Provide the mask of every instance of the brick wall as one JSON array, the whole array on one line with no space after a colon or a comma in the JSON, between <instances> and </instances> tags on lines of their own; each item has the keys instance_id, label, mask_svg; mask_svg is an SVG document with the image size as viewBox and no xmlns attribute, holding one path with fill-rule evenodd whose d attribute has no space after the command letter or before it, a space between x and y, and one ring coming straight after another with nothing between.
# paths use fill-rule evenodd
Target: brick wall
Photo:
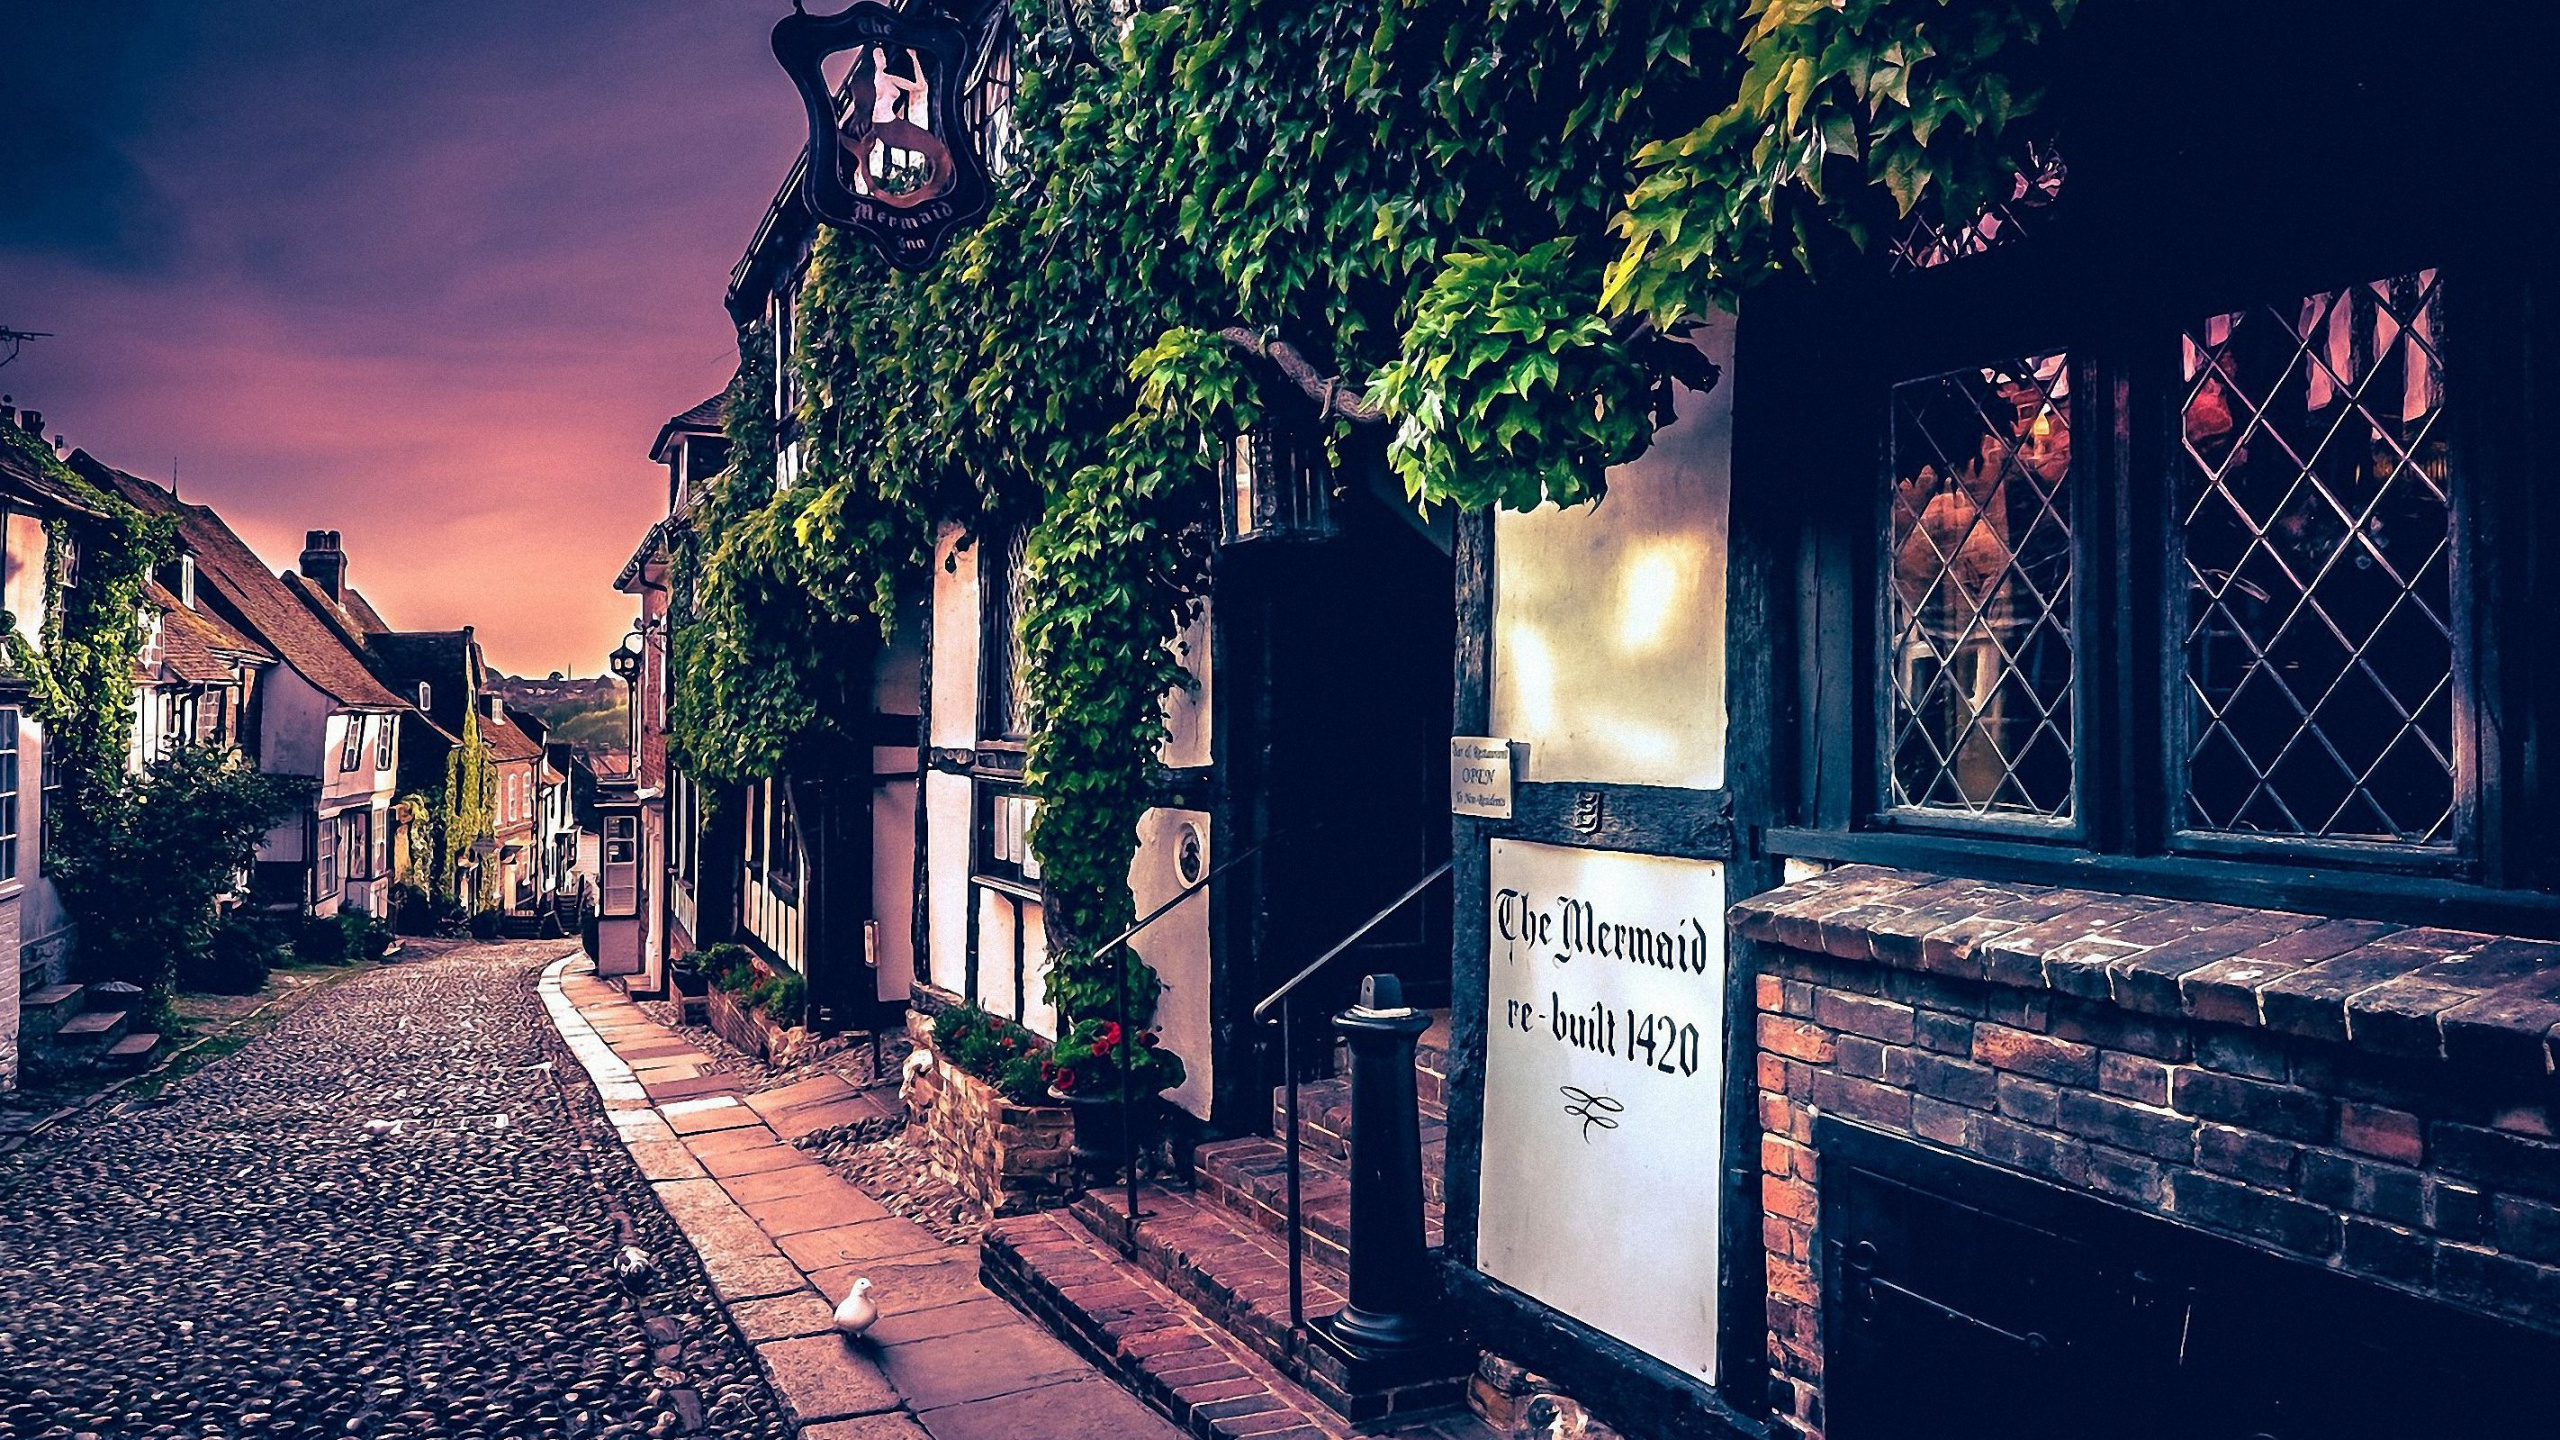
<instances>
[{"instance_id":1,"label":"brick wall","mask_svg":"<svg viewBox=\"0 0 2560 1440\"><path fill-rule=\"evenodd\" d=\"M2521 958L2530 942L2016 887L1997 890L1933 876L1835 875L1737 906L1738 957L1757 960L1757 1067L1773 1406L1783 1431L1820 1435L1823 1361L1813 1115L1831 1113L2364 1277L2490 1313L2551 1323L2560 1316L2560 1157L2549 1056L2515 1037L2552 1038L2541 1003L2560 975L2560 949L2540 946L2553 968ZM2447 1039L2503 1006L2505 1042Z\"/></svg>"},{"instance_id":2,"label":"brick wall","mask_svg":"<svg viewBox=\"0 0 2560 1440\"><path fill-rule=\"evenodd\" d=\"M1023 1106L1007 1100L992 1086L958 1069L934 1049L930 1016L911 1010L906 1023L915 1052L929 1061L910 1072L902 1091L908 1118L907 1140L928 1154L932 1168L997 1217L1063 1205L1075 1191L1072 1116L1065 1106Z\"/></svg>"}]
</instances>

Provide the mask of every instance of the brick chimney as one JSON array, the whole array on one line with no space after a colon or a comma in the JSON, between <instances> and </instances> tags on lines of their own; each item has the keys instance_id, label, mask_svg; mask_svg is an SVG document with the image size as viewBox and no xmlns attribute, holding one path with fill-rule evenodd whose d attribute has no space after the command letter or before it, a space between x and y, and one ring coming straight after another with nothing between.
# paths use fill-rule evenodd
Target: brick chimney
<instances>
[{"instance_id":1,"label":"brick chimney","mask_svg":"<svg viewBox=\"0 0 2560 1440\"><path fill-rule=\"evenodd\" d=\"M299 558L299 572L334 601L342 601L345 584L346 561L339 531L310 530L306 534L306 545Z\"/></svg>"}]
</instances>

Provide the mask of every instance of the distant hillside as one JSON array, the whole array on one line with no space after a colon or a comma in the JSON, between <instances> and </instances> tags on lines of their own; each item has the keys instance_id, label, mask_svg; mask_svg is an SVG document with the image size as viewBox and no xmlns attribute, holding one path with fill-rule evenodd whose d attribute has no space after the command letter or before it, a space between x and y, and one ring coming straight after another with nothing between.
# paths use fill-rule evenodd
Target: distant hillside
<instances>
[{"instance_id":1,"label":"distant hillside","mask_svg":"<svg viewBox=\"0 0 2560 1440\"><path fill-rule=\"evenodd\" d=\"M493 680L508 707L532 713L547 725L549 741L580 746L592 751L620 749L629 742L624 687L618 679L608 675L582 678L525 678L497 676Z\"/></svg>"}]
</instances>

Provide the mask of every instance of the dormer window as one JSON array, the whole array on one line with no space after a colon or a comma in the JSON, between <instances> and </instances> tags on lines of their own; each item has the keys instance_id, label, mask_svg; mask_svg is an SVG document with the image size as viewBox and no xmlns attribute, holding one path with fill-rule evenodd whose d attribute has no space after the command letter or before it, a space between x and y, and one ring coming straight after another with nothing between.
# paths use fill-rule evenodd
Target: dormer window
<instances>
[{"instance_id":1,"label":"dormer window","mask_svg":"<svg viewBox=\"0 0 2560 1440\"><path fill-rule=\"evenodd\" d=\"M196 587L196 565L192 556L183 554L178 557L176 595L181 604L191 610L197 608Z\"/></svg>"}]
</instances>

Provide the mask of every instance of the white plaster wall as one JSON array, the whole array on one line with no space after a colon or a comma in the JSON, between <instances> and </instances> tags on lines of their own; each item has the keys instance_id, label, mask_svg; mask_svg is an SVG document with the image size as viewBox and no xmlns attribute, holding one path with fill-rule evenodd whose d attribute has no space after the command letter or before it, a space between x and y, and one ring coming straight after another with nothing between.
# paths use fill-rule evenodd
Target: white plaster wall
<instances>
[{"instance_id":1,"label":"white plaster wall","mask_svg":"<svg viewBox=\"0 0 2560 1440\"><path fill-rule=\"evenodd\" d=\"M1020 922L1024 929L1023 992L1019 1002L1021 1022L1038 1035L1054 1041L1058 1036L1056 1007L1045 999L1049 966L1045 927L1044 907L1036 902L1025 902L1019 908Z\"/></svg>"},{"instance_id":2,"label":"white plaster wall","mask_svg":"<svg viewBox=\"0 0 2560 1440\"><path fill-rule=\"evenodd\" d=\"M873 789L872 908L878 936L875 979L877 997L884 1000L904 999L915 974L913 933L916 788L911 780L892 778L879 781ZM911 747L874 747L874 774L891 776L913 771L917 752Z\"/></svg>"},{"instance_id":3,"label":"white plaster wall","mask_svg":"<svg viewBox=\"0 0 2560 1440\"><path fill-rule=\"evenodd\" d=\"M332 706L330 699L289 668L277 667L260 686L260 768L272 773L321 777L336 761L335 751L324 751ZM306 860L304 822L305 811L294 814L269 832L258 853L261 859L274 862Z\"/></svg>"},{"instance_id":4,"label":"white plaster wall","mask_svg":"<svg viewBox=\"0 0 2560 1440\"><path fill-rule=\"evenodd\" d=\"M1020 993L1015 984L1013 966L1016 902L1010 897L982 886L968 886L977 906L978 1004L989 1012L1010 1018L1021 1018Z\"/></svg>"},{"instance_id":5,"label":"white plaster wall","mask_svg":"<svg viewBox=\"0 0 2560 1440\"><path fill-rule=\"evenodd\" d=\"M1610 471L1607 495L1596 507L1499 514L1495 522L1492 727L1496 735L1528 743L1524 779L1720 788L1725 772L1724 615L1734 367L1732 317L1719 315L1696 339L1725 375L1708 395L1680 394L1677 417L1639 461Z\"/></svg>"},{"instance_id":6,"label":"white plaster wall","mask_svg":"<svg viewBox=\"0 0 2560 1440\"><path fill-rule=\"evenodd\" d=\"M1198 682L1195 689L1176 689L1166 696L1165 711L1169 736L1159 751L1163 764L1170 768L1204 767L1211 764L1211 726L1213 674L1210 652L1210 621L1209 602L1204 601L1198 614L1177 639L1177 650L1186 668Z\"/></svg>"},{"instance_id":7,"label":"white plaster wall","mask_svg":"<svg viewBox=\"0 0 2560 1440\"><path fill-rule=\"evenodd\" d=\"M967 777L931 771L924 779L927 816L929 983L954 993L960 992L966 976L971 828L971 788Z\"/></svg>"},{"instance_id":8,"label":"white plaster wall","mask_svg":"<svg viewBox=\"0 0 2560 1440\"><path fill-rule=\"evenodd\" d=\"M15 617L19 634L31 644L41 644L47 608L46 576L49 539L45 521L34 515L13 512L6 517L5 536L0 536L0 546L5 546L5 574L0 574L0 605Z\"/></svg>"},{"instance_id":9,"label":"white plaster wall","mask_svg":"<svg viewBox=\"0 0 2560 1440\"><path fill-rule=\"evenodd\" d=\"M1198 1118L1208 1118L1213 1074L1211 1018L1209 890L1203 890L1157 921L1131 943L1164 982L1155 1022L1163 1043L1183 1060L1187 1071L1184 1085L1168 1094L1174 1103ZM1196 826L1203 837L1203 869L1216 865L1216 842L1207 812L1155 808L1140 818L1138 851L1131 865L1130 882L1138 916L1150 914L1182 889L1178 866L1180 832L1185 824Z\"/></svg>"},{"instance_id":10,"label":"white plaster wall","mask_svg":"<svg viewBox=\"0 0 2560 1440\"><path fill-rule=\"evenodd\" d=\"M978 737L979 605L977 577L978 547L961 543L965 532L955 525L942 526L933 569L933 631L929 744L950 748L974 748Z\"/></svg>"}]
</instances>

